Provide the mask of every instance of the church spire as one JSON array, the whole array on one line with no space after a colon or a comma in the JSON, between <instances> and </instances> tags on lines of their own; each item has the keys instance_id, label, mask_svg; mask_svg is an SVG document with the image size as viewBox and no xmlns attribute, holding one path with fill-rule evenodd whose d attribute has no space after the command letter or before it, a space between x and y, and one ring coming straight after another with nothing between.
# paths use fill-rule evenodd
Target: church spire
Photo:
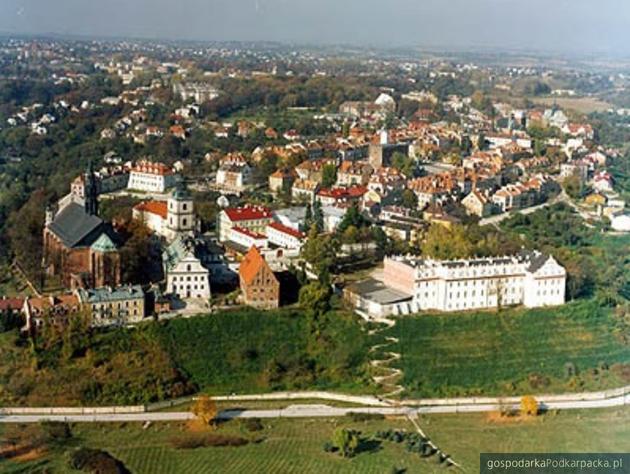
<instances>
[{"instance_id":1,"label":"church spire","mask_svg":"<svg viewBox=\"0 0 630 474\"><path fill-rule=\"evenodd\" d=\"M94 216L98 215L98 194L96 178L91 159L88 162L87 168L84 176L85 208L86 213Z\"/></svg>"}]
</instances>

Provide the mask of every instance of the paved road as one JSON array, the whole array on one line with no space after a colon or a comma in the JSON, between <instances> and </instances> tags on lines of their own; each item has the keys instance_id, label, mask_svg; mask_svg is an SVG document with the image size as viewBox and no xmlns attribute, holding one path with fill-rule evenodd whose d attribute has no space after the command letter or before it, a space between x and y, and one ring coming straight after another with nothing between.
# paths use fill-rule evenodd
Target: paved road
<instances>
[{"instance_id":1,"label":"paved road","mask_svg":"<svg viewBox=\"0 0 630 474\"><path fill-rule=\"evenodd\" d=\"M343 408L309 404L301 405L292 405L286 408L266 410L234 409L222 411L219 415L219 419L254 418L295 418L342 417L352 413L363 413L389 415L412 416L423 414L469 413L495 411L506 407L505 404L489 403L412 407L365 407ZM190 412L149 412L147 413L112 414L82 415L10 415L0 416L0 423L33 423L43 421L88 422L148 422L184 421L195 418ZM549 410L556 409L564 410L606 408L630 405L630 393L621 396L600 400L558 401L541 402L541 408ZM515 403L506 406L518 410L519 405Z\"/></svg>"}]
</instances>

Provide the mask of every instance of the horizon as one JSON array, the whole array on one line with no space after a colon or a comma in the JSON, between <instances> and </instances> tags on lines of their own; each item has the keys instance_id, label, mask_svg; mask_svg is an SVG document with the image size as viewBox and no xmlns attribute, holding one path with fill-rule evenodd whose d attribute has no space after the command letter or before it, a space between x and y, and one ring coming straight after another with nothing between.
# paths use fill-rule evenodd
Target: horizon
<instances>
[{"instance_id":1,"label":"horizon","mask_svg":"<svg viewBox=\"0 0 630 474\"><path fill-rule=\"evenodd\" d=\"M209 0L183 0L178 7L162 0L109 1L105 4L84 4L78 0L60 0L53 6L38 0L7 0L0 7L0 34L7 36L21 36L79 38L114 40L239 43L268 43L314 47L342 46L378 49L423 49L435 51L474 52L511 51L523 53L586 57L596 55L611 57L630 57L630 48L625 27L630 21L630 6L618 0L604 0L596 6L587 0L559 0L547 6L543 0L534 0L525 5L513 0L477 0L472 4L463 0L449 0L449 5L432 0L417 4L411 0L392 0L385 10L377 0L364 0L359 7L357 0L349 0L342 5L335 6L332 0L324 0L317 6L306 0L297 0L290 4L285 0Z\"/></svg>"}]
</instances>

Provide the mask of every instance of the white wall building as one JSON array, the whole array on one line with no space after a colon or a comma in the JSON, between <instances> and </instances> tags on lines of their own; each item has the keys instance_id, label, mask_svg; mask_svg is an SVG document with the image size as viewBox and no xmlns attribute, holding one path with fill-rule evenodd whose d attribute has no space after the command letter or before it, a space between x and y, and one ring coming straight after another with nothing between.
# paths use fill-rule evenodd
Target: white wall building
<instances>
[{"instance_id":1,"label":"white wall building","mask_svg":"<svg viewBox=\"0 0 630 474\"><path fill-rule=\"evenodd\" d=\"M306 237L304 233L282 224L278 222L273 222L267 226L266 231L267 238L269 243L287 249L301 249Z\"/></svg>"},{"instance_id":2,"label":"white wall building","mask_svg":"<svg viewBox=\"0 0 630 474\"><path fill-rule=\"evenodd\" d=\"M128 189L148 192L163 193L169 188L175 185L176 177L172 170L167 166L161 163L154 163L146 161L140 161L131 171L128 185Z\"/></svg>"},{"instance_id":3,"label":"white wall building","mask_svg":"<svg viewBox=\"0 0 630 474\"><path fill-rule=\"evenodd\" d=\"M448 261L425 260L414 257L396 257L386 258L384 262L384 281L387 286L403 293L412 295L411 311L427 310L452 311L491 308L499 306L522 305L532 308L565 304L566 271L554 258L536 251L523 251L516 255L504 257Z\"/></svg>"},{"instance_id":4,"label":"white wall building","mask_svg":"<svg viewBox=\"0 0 630 474\"><path fill-rule=\"evenodd\" d=\"M166 293L175 295L183 299L209 299L211 295L210 284L210 273L203 262L203 243L190 237L178 236L172 244L164 251L163 256L164 271L166 276Z\"/></svg>"}]
</instances>

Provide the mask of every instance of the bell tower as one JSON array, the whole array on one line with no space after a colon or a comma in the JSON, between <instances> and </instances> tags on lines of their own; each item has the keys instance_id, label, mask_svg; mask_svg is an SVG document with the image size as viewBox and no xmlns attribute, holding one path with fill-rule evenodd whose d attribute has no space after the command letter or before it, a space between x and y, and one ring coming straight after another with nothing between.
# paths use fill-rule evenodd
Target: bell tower
<instances>
[{"instance_id":1,"label":"bell tower","mask_svg":"<svg viewBox=\"0 0 630 474\"><path fill-rule=\"evenodd\" d=\"M193 201L192 197L186 187L183 183L179 183L171 195L168 200L167 225L168 229L174 233L185 233L192 232L195 227L195 223Z\"/></svg>"}]
</instances>

